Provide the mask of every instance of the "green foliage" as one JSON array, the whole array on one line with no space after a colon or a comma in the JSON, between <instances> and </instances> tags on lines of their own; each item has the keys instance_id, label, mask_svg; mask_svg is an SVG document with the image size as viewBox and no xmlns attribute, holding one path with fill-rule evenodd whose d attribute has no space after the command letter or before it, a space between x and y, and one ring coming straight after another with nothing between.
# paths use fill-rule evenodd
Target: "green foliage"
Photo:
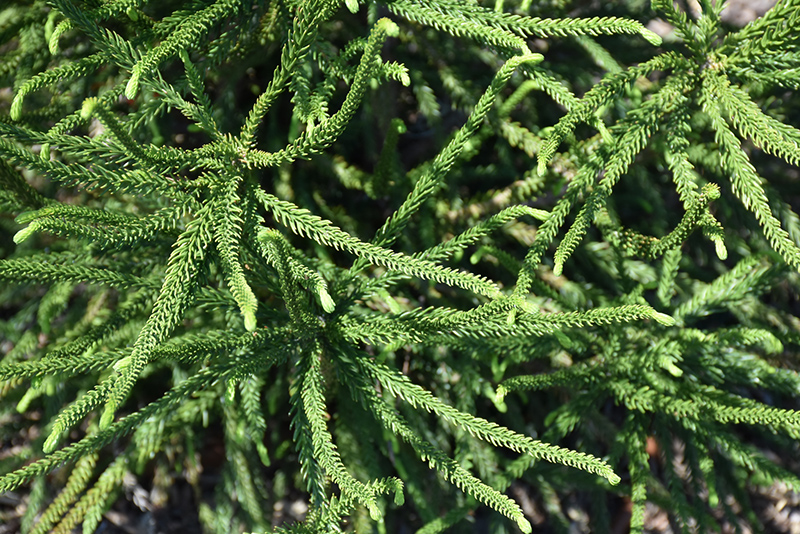
<instances>
[{"instance_id":1,"label":"green foliage","mask_svg":"<svg viewBox=\"0 0 800 534\"><path fill-rule=\"evenodd\" d=\"M614 511L631 502L630 530L645 531L647 502L666 510L678 531L766 528L750 493L779 481L800 492L800 378L797 367L800 221L794 210L800 153L796 89L800 86L800 3L786 0L742 29L729 28L719 18L725 3L699 2L699 12L685 13L670 1L612 2L595 9L583 2L361 1L146 0L15 0L0 7L0 281L0 438L12 446L0 454L0 492L29 491L22 532L94 532L134 484L152 487L150 508L177 506L159 496L181 480L193 489L198 518L206 532L461 532L477 516L491 532L531 531L537 521L517 499L526 492L556 531L569 529L564 498L590 502L593 531L609 531ZM307 502L308 512L294 523L281 513L292 499ZM671 25L664 41L643 24L657 16Z\"/></svg>"}]
</instances>

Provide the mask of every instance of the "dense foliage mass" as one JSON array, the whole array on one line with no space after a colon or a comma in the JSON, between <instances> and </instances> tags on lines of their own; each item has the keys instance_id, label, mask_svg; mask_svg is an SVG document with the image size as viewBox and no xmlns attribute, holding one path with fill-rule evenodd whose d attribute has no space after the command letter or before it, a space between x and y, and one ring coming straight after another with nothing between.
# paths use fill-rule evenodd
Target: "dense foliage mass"
<instances>
[{"instance_id":1,"label":"dense foliage mass","mask_svg":"<svg viewBox=\"0 0 800 534\"><path fill-rule=\"evenodd\" d=\"M10 0L0 8L0 343L0 493L25 494L24 515L2 514L24 533L96 531L107 512L129 498L148 511L179 506L169 497L176 484L191 487L198 524L207 532L461 532L568 531L581 521L604 533L628 506L631 533L644 531L647 510L661 509L677 533L770 527L752 495L779 482L800 492L799 319L800 220L792 208L798 200L800 51L800 1L787 0L739 30L720 21L725 2L619 2L419 0ZM284 511L294 499L308 504L307 513L293 519Z\"/></svg>"}]
</instances>

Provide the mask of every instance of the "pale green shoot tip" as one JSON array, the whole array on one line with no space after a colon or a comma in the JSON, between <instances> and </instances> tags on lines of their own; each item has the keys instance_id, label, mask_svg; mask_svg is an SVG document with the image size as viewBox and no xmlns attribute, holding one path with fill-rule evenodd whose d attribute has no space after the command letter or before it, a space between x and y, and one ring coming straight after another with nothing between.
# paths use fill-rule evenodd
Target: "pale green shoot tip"
<instances>
[{"instance_id":1,"label":"pale green shoot tip","mask_svg":"<svg viewBox=\"0 0 800 534\"><path fill-rule=\"evenodd\" d=\"M268 240L274 237L277 232L275 230L268 228L261 228L258 233L257 236L258 239L263 241Z\"/></svg>"},{"instance_id":2,"label":"pale green shoot tip","mask_svg":"<svg viewBox=\"0 0 800 534\"><path fill-rule=\"evenodd\" d=\"M550 216L550 212L545 210L532 208L530 211L530 215L534 218L542 222L547 221Z\"/></svg>"},{"instance_id":3,"label":"pale green shoot tip","mask_svg":"<svg viewBox=\"0 0 800 534\"><path fill-rule=\"evenodd\" d=\"M51 432L45 441L43 445L43 452L48 454L54 451L57 447L61 437L61 428L55 427Z\"/></svg>"},{"instance_id":4,"label":"pale green shoot tip","mask_svg":"<svg viewBox=\"0 0 800 534\"><path fill-rule=\"evenodd\" d=\"M126 86L125 91L125 95L128 99L133 100L138 92L139 86L139 81L140 75L135 69L132 75Z\"/></svg>"},{"instance_id":5,"label":"pale green shoot tip","mask_svg":"<svg viewBox=\"0 0 800 534\"><path fill-rule=\"evenodd\" d=\"M59 43L60 33L53 32L48 41L48 48L51 55L56 55L59 50Z\"/></svg>"},{"instance_id":6,"label":"pale green shoot tip","mask_svg":"<svg viewBox=\"0 0 800 534\"><path fill-rule=\"evenodd\" d=\"M547 161L540 157L538 160L537 167L537 174L541 177L545 175L547 170Z\"/></svg>"},{"instance_id":7,"label":"pale green shoot tip","mask_svg":"<svg viewBox=\"0 0 800 534\"><path fill-rule=\"evenodd\" d=\"M128 369L132 361L132 357L130 355L119 360L113 365L113 369L118 372L123 372Z\"/></svg>"},{"instance_id":8,"label":"pale green shoot tip","mask_svg":"<svg viewBox=\"0 0 800 534\"><path fill-rule=\"evenodd\" d=\"M399 34L399 26L391 20L387 18L383 18L377 21L377 27L381 29L386 32L387 36L392 37L397 37Z\"/></svg>"},{"instance_id":9,"label":"pale green shoot tip","mask_svg":"<svg viewBox=\"0 0 800 534\"><path fill-rule=\"evenodd\" d=\"M87 98L83 103L81 110L81 118L85 120L90 118L97 104L97 98Z\"/></svg>"},{"instance_id":10,"label":"pale green shoot tip","mask_svg":"<svg viewBox=\"0 0 800 534\"><path fill-rule=\"evenodd\" d=\"M648 29L643 27L640 31L640 33L644 39L648 41L651 44L655 46L660 46L662 43L662 39L659 35Z\"/></svg>"},{"instance_id":11,"label":"pale green shoot tip","mask_svg":"<svg viewBox=\"0 0 800 534\"><path fill-rule=\"evenodd\" d=\"M666 314L657 311L653 311L651 317L659 323L665 326L673 326L677 323L674 318Z\"/></svg>"},{"instance_id":12,"label":"pale green shoot tip","mask_svg":"<svg viewBox=\"0 0 800 534\"><path fill-rule=\"evenodd\" d=\"M558 277L562 275L563 271L563 261L561 260L556 260L555 263L553 270L553 275Z\"/></svg>"},{"instance_id":13,"label":"pale green shoot tip","mask_svg":"<svg viewBox=\"0 0 800 534\"><path fill-rule=\"evenodd\" d=\"M248 332L252 332L256 329L257 325L257 320L255 315L252 311L244 312L244 324L245 328Z\"/></svg>"},{"instance_id":14,"label":"pale green shoot tip","mask_svg":"<svg viewBox=\"0 0 800 534\"><path fill-rule=\"evenodd\" d=\"M528 521L520 514L515 520L519 528L523 533L528 534L532 534L532 527L529 521Z\"/></svg>"},{"instance_id":15,"label":"pale green shoot tip","mask_svg":"<svg viewBox=\"0 0 800 534\"><path fill-rule=\"evenodd\" d=\"M371 502L366 504L369 512L370 518L374 521L381 521L383 517L381 512L375 503Z\"/></svg>"},{"instance_id":16,"label":"pale green shoot tip","mask_svg":"<svg viewBox=\"0 0 800 534\"><path fill-rule=\"evenodd\" d=\"M512 308L509 312L506 318L506 324L510 326L514 324L516 317L516 308Z\"/></svg>"},{"instance_id":17,"label":"pale green shoot tip","mask_svg":"<svg viewBox=\"0 0 800 534\"><path fill-rule=\"evenodd\" d=\"M17 224L26 224L37 219L39 216L40 210L28 210L30 211L25 211L21 213L14 219Z\"/></svg>"},{"instance_id":18,"label":"pale green shoot tip","mask_svg":"<svg viewBox=\"0 0 800 534\"><path fill-rule=\"evenodd\" d=\"M530 314L536 314L539 310L535 304L527 300L520 300L519 305L523 311Z\"/></svg>"},{"instance_id":19,"label":"pale green shoot tip","mask_svg":"<svg viewBox=\"0 0 800 534\"><path fill-rule=\"evenodd\" d=\"M536 53L525 53L521 58L521 63L539 63L543 61L544 57L542 54Z\"/></svg>"},{"instance_id":20,"label":"pale green shoot tip","mask_svg":"<svg viewBox=\"0 0 800 534\"><path fill-rule=\"evenodd\" d=\"M114 421L116 406L113 402L108 402L105 406L103 413L100 419L99 426L100 430L104 430L111 426Z\"/></svg>"},{"instance_id":21,"label":"pale green shoot tip","mask_svg":"<svg viewBox=\"0 0 800 534\"><path fill-rule=\"evenodd\" d=\"M59 42L60 36L73 27L71 20L67 19L68 20L63 20L53 29L48 40L48 44L49 50L52 55L56 55L59 51Z\"/></svg>"},{"instance_id":22,"label":"pale green shoot tip","mask_svg":"<svg viewBox=\"0 0 800 534\"><path fill-rule=\"evenodd\" d=\"M702 189L702 193L706 195L710 201L716 200L720 198L720 189L718 185L714 183L709 183L704 185Z\"/></svg>"},{"instance_id":23,"label":"pale green shoot tip","mask_svg":"<svg viewBox=\"0 0 800 534\"><path fill-rule=\"evenodd\" d=\"M13 236L13 240L15 244L20 244L26 240L34 233L39 229L39 226L35 220L28 226L24 228L19 231Z\"/></svg>"},{"instance_id":24,"label":"pale green shoot tip","mask_svg":"<svg viewBox=\"0 0 800 534\"><path fill-rule=\"evenodd\" d=\"M265 445L262 442L258 441L256 443L256 449L260 460L265 467L271 467L271 462L268 451Z\"/></svg>"},{"instance_id":25,"label":"pale green shoot tip","mask_svg":"<svg viewBox=\"0 0 800 534\"><path fill-rule=\"evenodd\" d=\"M608 480L611 485L616 485L620 483L621 479L616 473L610 472L605 478Z\"/></svg>"},{"instance_id":26,"label":"pale green shoot tip","mask_svg":"<svg viewBox=\"0 0 800 534\"><path fill-rule=\"evenodd\" d=\"M410 77L408 74L407 70L405 70L401 73L400 77L400 81L403 86L406 87L410 86ZM405 126L402 132L399 133L405 133Z\"/></svg>"},{"instance_id":27,"label":"pale green shoot tip","mask_svg":"<svg viewBox=\"0 0 800 534\"><path fill-rule=\"evenodd\" d=\"M326 289L324 287L319 290L319 296L320 302L325 312L330 313L334 311L336 306L334 301Z\"/></svg>"},{"instance_id":28,"label":"pale green shoot tip","mask_svg":"<svg viewBox=\"0 0 800 534\"><path fill-rule=\"evenodd\" d=\"M31 402L41 395L41 391L39 387L33 387L24 394L17 404L16 409L18 413L23 413L27 411L30 406Z\"/></svg>"},{"instance_id":29,"label":"pale green shoot tip","mask_svg":"<svg viewBox=\"0 0 800 534\"><path fill-rule=\"evenodd\" d=\"M405 503L404 494L402 487L398 487L395 491L394 496L394 504L398 506L402 506Z\"/></svg>"},{"instance_id":30,"label":"pale green shoot tip","mask_svg":"<svg viewBox=\"0 0 800 534\"><path fill-rule=\"evenodd\" d=\"M553 333L555 337L561 346L566 349L569 349L573 347L573 344L569 337L566 334L559 330L554 330Z\"/></svg>"},{"instance_id":31,"label":"pale green shoot tip","mask_svg":"<svg viewBox=\"0 0 800 534\"><path fill-rule=\"evenodd\" d=\"M498 385L495 396L495 403L498 404L503 403L505 398L508 394L508 390L501 384L502 385Z\"/></svg>"},{"instance_id":32,"label":"pale green shoot tip","mask_svg":"<svg viewBox=\"0 0 800 534\"><path fill-rule=\"evenodd\" d=\"M681 377L683 373L682 369L681 369L673 363L671 362L667 362L667 363L664 367L672 376L677 377Z\"/></svg>"},{"instance_id":33,"label":"pale green shoot tip","mask_svg":"<svg viewBox=\"0 0 800 534\"><path fill-rule=\"evenodd\" d=\"M345 4L347 8L350 12L354 14L358 12L359 8L359 5L358 0L345 0Z\"/></svg>"},{"instance_id":34,"label":"pale green shoot tip","mask_svg":"<svg viewBox=\"0 0 800 534\"><path fill-rule=\"evenodd\" d=\"M10 109L10 116L14 121L19 120L21 116L23 103L25 94L19 91L15 96L12 102Z\"/></svg>"},{"instance_id":35,"label":"pale green shoot tip","mask_svg":"<svg viewBox=\"0 0 800 534\"><path fill-rule=\"evenodd\" d=\"M726 260L728 256L727 249L724 242L722 238L713 239L715 247L715 251L717 255L720 260Z\"/></svg>"},{"instance_id":36,"label":"pale green shoot tip","mask_svg":"<svg viewBox=\"0 0 800 534\"><path fill-rule=\"evenodd\" d=\"M396 118L391 121L391 125L399 134L403 134L407 132L407 127L403 121L402 119Z\"/></svg>"}]
</instances>

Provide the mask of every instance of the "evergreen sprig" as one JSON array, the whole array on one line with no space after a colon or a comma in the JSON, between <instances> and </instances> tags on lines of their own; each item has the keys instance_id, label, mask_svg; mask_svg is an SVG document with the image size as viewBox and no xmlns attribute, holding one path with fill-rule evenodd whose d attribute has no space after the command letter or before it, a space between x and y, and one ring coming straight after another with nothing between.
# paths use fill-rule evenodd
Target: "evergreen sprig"
<instances>
[{"instance_id":1,"label":"evergreen sprig","mask_svg":"<svg viewBox=\"0 0 800 534\"><path fill-rule=\"evenodd\" d=\"M570 530L566 502L589 503L593 531L611 531L611 511L630 503L630 532L646 531L648 504L664 508L679 529L761 528L761 511L749 492L780 483L799 489L800 377L793 362L800 335L795 306L800 289L800 225L793 182L800 157L796 91L800 83L800 5L786 0L738 31L725 25L722 2L700 1L698 13L686 13L670 0L587 6L585 2L358 1L148 0L16 0L0 8L0 215L0 443L14 443L0 458L0 492L26 492L27 511L19 518L0 514L23 533L100 531L107 512L137 483L162 496L178 477L193 487L199 520L207 532L461 531L477 516L494 532L544 528L519 498L535 502L552 525ZM309 511L290 525L286 502L304 499ZM672 27L663 40L647 22L657 16ZM200 472L217 482L212 496Z\"/></svg>"}]
</instances>

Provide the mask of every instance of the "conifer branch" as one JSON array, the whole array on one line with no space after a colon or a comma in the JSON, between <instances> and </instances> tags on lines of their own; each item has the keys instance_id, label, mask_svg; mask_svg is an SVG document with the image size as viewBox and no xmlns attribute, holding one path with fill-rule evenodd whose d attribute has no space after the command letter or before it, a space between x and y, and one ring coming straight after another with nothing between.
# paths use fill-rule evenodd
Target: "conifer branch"
<instances>
[{"instance_id":1,"label":"conifer branch","mask_svg":"<svg viewBox=\"0 0 800 534\"><path fill-rule=\"evenodd\" d=\"M631 495L632 507L630 525L630 533L640 534L644 532L645 524L645 505L647 497L646 483L650 473L649 460L646 450L645 422L638 418L637 414L632 413L624 427L627 443L627 448L629 455L629 470L631 474Z\"/></svg>"},{"instance_id":2,"label":"conifer branch","mask_svg":"<svg viewBox=\"0 0 800 534\"><path fill-rule=\"evenodd\" d=\"M215 140L219 140L220 136L220 130L213 116L212 104L204 89L204 81L200 73L196 67L191 61L187 52L182 49L179 53L180 58L184 65L187 81L193 97L198 103L194 105L189 103L182 99L176 99L176 105L180 105L185 115L189 118L195 121L199 125ZM167 83L163 85L170 87Z\"/></svg>"},{"instance_id":3,"label":"conifer branch","mask_svg":"<svg viewBox=\"0 0 800 534\"><path fill-rule=\"evenodd\" d=\"M707 211L710 202L719 198L719 187L714 184L706 184L701 191L694 199L689 201L687 209L680 222L672 232L660 239L650 236L645 236L629 230L615 231L612 239L618 240L619 245L626 255L654 258L663 255L668 251L679 246L697 226L710 227L711 238L721 243L722 237L722 232L718 231L719 223Z\"/></svg>"},{"instance_id":4,"label":"conifer branch","mask_svg":"<svg viewBox=\"0 0 800 534\"><path fill-rule=\"evenodd\" d=\"M368 508L371 518L377 522L382 516L372 489L357 480L347 472L333 443L332 437L325 427L324 416L325 410L322 387L322 378L320 370L320 362L324 356L320 346L309 351L307 357L311 360L304 375L301 389L304 409L311 428L311 437L314 448L314 461L318 461L333 482L339 486L343 494L343 498L358 501Z\"/></svg>"},{"instance_id":5,"label":"conifer branch","mask_svg":"<svg viewBox=\"0 0 800 534\"><path fill-rule=\"evenodd\" d=\"M499 296L499 289L493 284L478 276L445 268L431 262L406 256L354 238L329 222L311 214L307 211L262 191L257 191L256 195L269 211L271 211L278 221L285 225L297 235L309 237L315 241L362 257L375 264L413 276L436 280L441 283L450 284L490 297Z\"/></svg>"},{"instance_id":6,"label":"conifer branch","mask_svg":"<svg viewBox=\"0 0 800 534\"><path fill-rule=\"evenodd\" d=\"M705 71L703 79L703 92L701 97L704 111L709 115L722 156L722 165L727 174L731 177L733 190L747 209L753 213L761 226L768 241L787 263L796 269L800 269L800 246L792 241L790 237L772 213L766 194L761 184L762 180L743 151L740 143L723 119L719 104L727 83L718 75L709 70Z\"/></svg>"},{"instance_id":7,"label":"conifer branch","mask_svg":"<svg viewBox=\"0 0 800 534\"><path fill-rule=\"evenodd\" d=\"M414 432L400 414L388 407L383 399L379 398L372 386L364 383L364 375L360 373L352 373L349 383L355 394L362 396L367 404L375 413L380 424L410 444L421 459L427 461L432 468L436 468L447 479L453 482L456 486L474 496L479 500L514 520L523 532L531 532L531 526L516 503L476 478L456 462ZM364 363L360 358L355 363L363 370Z\"/></svg>"},{"instance_id":8,"label":"conifer branch","mask_svg":"<svg viewBox=\"0 0 800 534\"><path fill-rule=\"evenodd\" d=\"M72 63L67 64L52 70L46 71L37 75L30 79L18 89L12 102L9 116L14 120L19 120L22 115L22 107L25 96L45 87L66 81L70 79L86 76L99 69L106 59L103 54L97 53Z\"/></svg>"},{"instance_id":9,"label":"conifer branch","mask_svg":"<svg viewBox=\"0 0 800 534\"><path fill-rule=\"evenodd\" d=\"M309 0L300 4L292 22L292 28L281 51L280 61L267 87L259 96L249 113L240 133L239 138L244 146L253 146L256 129L274 101L285 89L289 81L291 74L307 55L317 35L318 26L332 14L333 7L337 3L323 0Z\"/></svg>"},{"instance_id":10,"label":"conifer branch","mask_svg":"<svg viewBox=\"0 0 800 534\"><path fill-rule=\"evenodd\" d=\"M260 241L266 245L265 255L268 262L274 265L282 278L282 283L286 284L290 278L296 283L303 285L307 290L312 291L316 294L324 310L329 314L335 310L335 303L330 295L326 281L318 272L314 271L302 263L296 250L293 250L288 242L282 235L275 231L264 229L258 233Z\"/></svg>"},{"instance_id":11,"label":"conifer branch","mask_svg":"<svg viewBox=\"0 0 800 534\"><path fill-rule=\"evenodd\" d=\"M185 195L180 181L164 176L144 169L124 170L117 172L99 165L87 166L75 163L66 164L59 161L46 161L30 152L17 147L0 137L0 154L4 156L9 163L24 165L29 168L41 171L51 178L67 186L81 184L89 189L150 195L161 194L167 196ZM35 139L42 143L51 142L61 148L58 144L61 139L54 140L42 137ZM4 130L0 122L0 131Z\"/></svg>"},{"instance_id":12,"label":"conifer branch","mask_svg":"<svg viewBox=\"0 0 800 534\"><path fill-rule=\"evenodd\" d=\"M164 40L156 47L147 52L133 67L130 78L125 89L125 95L132 100L138 92L141 78L157 68L166 59L175 55L182 49L199 41L203 35L209 31L211 25L226 16L234 15L242 8L239 2L232 0L218 0L217 2L188 16L182 21L171 35Z\"/></svg>"},{"instance_id":13,"label":"conifer branch","mask_svg":"<svg viewBox=\"0 0 800 534\"><path fill-rule=\"evenodd\" d=\"M514 289L514 296L520 297L529 291L535 277L535 269L547 249L557 235L572 207L578 200L584 190L594 179L601 169L602 161L599 157L593 156L580 170L568 187L564 194L557 202L551 210L548 218L539 228L533 242L530 246L524 260L523 266L519 271L516 285Z\"/></svg>"},{"instance_id":14,"label":"conifer branch","mask_svg":"<svg viewBox=\"0 0 800 534\"><path fill-rule=\"evenodd\" d=\"M390 9L410 19L437 27L441 27L455 35L465 34L498 46L503 46L502 40L492 41L492 30L500 29L511 34L542 37L577 35L626 34L640 34L653 45L658 46L661 42L660 37L645 28L638 22L615 17L609 17L565 20L561 19L545 19L537 17L526 17L489 10L478 5L452 0L438 3L440 7L437 11L430 7L411 3L406 0L391 0L386 3ZM484 24L473 29L467 24L478 19Z\"/></svg>"},{"instance_id":15,"label":"conifer branch","mask_svg":"<svg viewBox=\"0 0 800 534\"><path fill-rule=\"evenodd\" d=\"M414 406L420 406L439 415L452 424L464 429L475 437L489 442L496 446L502 446L518 452L523 452L553 463L559 463L587 471L603 477L613 484L619 483L619 478L606 463L583 453L578 453L536 441L490 422L459 411L447 405L423 389L411 383L406 376L393 372L378 364L360 360L361 367L393 395L402 399Z\"/></svg>"},{"instance_id":16,"label":"conifer branch","mask_svg":"<svg viewBox=\"0 0 800 534\"><path fill-rule=\"evenodd\" d=\"M104 284L123 289L152 289L157 286L155 280L150 280L137 276L102 267L92 267L81 263L75 264L62 264L57 261L61 259L71 261L78 259L70 252L60 254L47 254L40 257L34 256L22 259L9 259L0 261L0 279L22 282L37 282L41 283L60 282L83 282L91 284Z\"/></svg>"},{"instance_id":17,"label":"conifer branch","mask_svg":"<svg viewBox=\"0 0 800 534\"><path fill-rule=\"evenodd\" d=\"M466 36L489 45L501 48L516 49L526 53L530 52L524 40L507 29L488 26L478 18L482 16L487 17L490 12L482 9L460 12L463 6L454 2L448 9L437 8L421 3L411 2L407 0L392 0L386 3L390 10L408 20L443 30L455 36Z\"/></svg>"},{"instance_id":18,"label":"conifer branch","mask_svg":"<svg viewBox=\"0 0 800 534\"><path fill-rule=\"evenodd\" d=\"M23 178L3 159L0 163L0 184L3 188L0 192L0 206L11 212L18 212L39 209L50 202L33 188L25 182Z\"/></svg>"},{"instance_id":19,"label":"conifer branch","mask_svg":"<svg viewBox=\"0 0 800 534\"><path fill-rule=\"evenodd\" d=\"M242 363L227 361L204 369L182 382L161 398L142 409L124 417L97 433L86 437L76 443L56 451L41 459L13 472L0 476L0 491L5 492L13 490L35 477L50 472L66 462L72 461L88 453L96 451L111 442L133 431L144 421L156 414L167 414L183 400L208 386L217 380L222 379L237 368ZM263 353L252 359L246 364L252 368L265 368L282 362L286 357L285 353Z\"/></svg>"},{"instance_id":20,"label":"conifer branch","mask_svg":"<svg viewBox=\"0 0 800 534\"><path fill-rule=\"evenodd\" d=\"M130 356L115 365L115 372L109 380L113 380L114 384L109 393L105 409L100 422L101 428L107 428L113 419L114 413L127 395L143 369L150 354L166 337L178 323L190 299L205 256L207 246L211 239L211 208L207 204L197 214L196 218L188 224L186 230L181 234L169 259L162 287L151 314L137 338Z\"/></svg>"},{"instance_id":21,"label":"conifer branch","mask_svg":"<svg viewBox=\"0 0 800 534\"><path fill-rule=\"evenodd\" d=\"M313 154L318 153L332 144L341 134L355 112L368 86L368 82L374 73L379 49L387 36L396 36L399 30L395 23L387 19L381 19L376 24L370 35L352 85L339 111L331 117L323 121L312 129L307 130L292 144L276 153L260 156L259 152L254 152L248 159L248 164L254 167L273 167L302 158L307 158ZM408 85L409 81L404 69L401 69L401 81L404 85Z\"/></svg>"},{"instance_id":22,"label":"conifer branch","mask_svg":"<svg viewBox=\"0 0 800 534\"><path fill-rule=\"evenodd\" d=\"M244 320L244 326L247 331L253 331L256 327L256 320L257 300L245 277L239 257L239 242L243 236L242 210L238 205L240 198L235 192L242 179L237 176L225 176L217 188L213 192L215 199L212 203L211 211L215 220L213 226L214 239L228 287L237 303Z\"/></svg>"},{"instance_id":23,"label":"conifer branch","mask_svg":"<svg viewBox=\"0 0 800 534\"><path fill-rule=\"evenodd\" d=\"M122 479L127 472L127 461L123 455L114 460L110 466L105 469L91 489L85 493L56 526L52 531L59 534L72 532L75 527L82 523L89 532L94 531L99 525L102 519L103 510L106 505L106 501L122 483Z\"/></svg>"},{"instance_id":24,"label":"conifer branch","mask_svg":"<svg viewBox=\"0 0 800 534\"><path fill-rule=\"evenodd\" d=\"M16 223L29 225L17 233L14 238L16 243L21 243L35 232L44 231L63 236L83 238L97 244L102 248L117 248L132 247L143 241L150 241L162 237L178 237L177 224L186 212L185 208L165 208L147 217L140 217L103 210L97 210L62 204L52 204L46 208L21 214L17 217Z\"/></svg>"},{"instance_id":25,"label":"conifer branch","mask_svg":"<svg viewBox=\"0 0 800 534\"><path fill-rule=\"evenodd\" d=\"M590 124L594 121L594 114L601 106L605 105L629 84L641 76L645 76L657 70L677 69L686 65L679 56L670 53L661 55L649 61L618 74L609 75L587 92L577 105L573 106L565 116L561 118L541 148L538 155L538 173L543 174L548 161L553 157L557 148L566 137L572 132L579 122L586 122Z\"/></svg>"},{"instance_id":26,"label":"conifer branch","mask_svg":"<svg viewBox=\"0 0 800 534\"><path fill-rule=\"evenodd\" d=\"M398 235L405 229L412 214L442 186L444 177L452 167L467 141L475 132L483 120L486 114L495 101L499 93L510 78L514 71L519 65L538 62L542 60L542 56L537 54L532 54L525 56L515 56L507 61L495 76L489 88L484 92L464 126L460 129L447 146L434 160L430 168L416 183L413 190L403 203L378 231L373 241L377 246L387 246L394 242Z\"/></svg>"},{"instance_id":27,"label":"conifer branch","mask_svg":"<svg viewBox=\"0 0 800 534\"><path fill-rule=\"evenodd\" d=\"M497 401L503 401L510 391L530 390L531 391L561 386L574 388L595 382L594 378L590 367L577 365L569 369L557 371L553 373L537 375L524 375L511 378L504 381L497 387L496 394Z\"/></svg>"},{"instance_id":28,"label":"conifer branch","mask_svg":"<svg viewBox=\"0 0 800 534\"><path fill-rule=\"evenodd\" d=\"M640 412L667 412L677 418L691 418L699 422L716 421L722 423L730 422L765 425L780 430L797 439L800 434L800 413L790 410L775 409L756 402L745 402L742 398L731 399L710 387L703 388L694 392L692 398L677 398L668 396L648 386L637 387L637 385L615 382L607 387L617 398L632 410Z\"/></svg>"},{"instance_id":29,"label":"conifer branch","mask_svg":"<svg viewBox=\"0 0 800 534\"><path fill-rule=\"evenodd\" d=\"M50 531L60 518L65 516L87 486L94 471L98 458L98 454L89 454L80 458L70 473L69 479L64 488L47 508L30 534L45 534Z\"/></svg>"},{"instance_id":30,"label":"conifer branch","mask_svg":"<svg viewBox=\"0 0 800 534\"><path fill-rule=\"evenodd\" d=\"M324 470L320 463L316 461L314 455L317 445L313 437L311 424L308 418L302 389L298 387L293 390L290 400L291 425L293 429L293 441L300 465L300 471L307 490L310 494L310 499L316 508L323 508L326 501L326 490L328 485ZM297 370L298 376L303 377L308 373L308 369L312 362L313 355L310 357L301 358Z\"/></svg>"},{"instance_id":31,"label":"conifer branch","mask_svg":"<svg viewBox=\"0 0 800 534\"><path fill-rule=\"evenodd\" d=\"M663 257L661 269L661 275L658 282L657 295L662 305L667 306L674 291L674 285L677 272L682 255L680 249L677 248L666 251Z\"/></svg>"},{"instance_id":32,"label":"conifer branch","mask_svg":"<svg viewBox=\"0 0 800 534\"><path fill-rule=\"evenodd\" d=\"M724 108L728 117L741 136L745 138L751 138L755 144L766 152L779 157L794 165L800 164L800 130L766 115L747 95L744 91L728 84L720 84L720 103Z\"/></svg>"},{"instance_id":33,"label":"conifer branch","mask_svg":"<svg viewBox=\"0 0 800 534\"><path fill-rule=\"evenodd\" d=\"M59 414L54 421L51 431L43 446L44 453L50 453L55 450L65 431L84 419L87 414L102 404L108 396L113 385L111 380L105 380L94 388L78 399Z\"/></svg>"},{"instance_id":34,"label":"conifer branch","mask_svg":"<svg viewBox=\"0 0 800 534\"><path fill-rule=\"evenodd\" d=\"M538 220L546 220L548 216L546 212L521 205L508 208L488 218L451 239L446 242L414 255L416 257L432 261L440 261L472 244L513 219L526 215Z\"/></svg>"},{"instance_id":35,"label":"conifer branch","mask_svg":"<svg viewBox=\"0 0 800 534\"><path fill-rule=\"evenodd\" d=\"M564 262L575 248L585 232L597 211L611 193L611 189L632 162L637 153L643 149L648 139L654 132L658 125L662 113L669 113L673 106L681 102L683 90L686 86L686 81L676 76L667 82L664 87L639 109L631 112L632 117L626 117L622 124L630 126L613 144L600 180L595 190L592 192L556 251L554 273L557 276L561 274Z\"/></svg>"},{"instance_id":36,"label":"conifer branch","mask_svg":"<svg viewBox=\"0 0 800 534\"><path fill-rule=\"evenodd\" d=\"M146 0L10 0L0 8L0 152L0 348L0 439L22 444L4 452L0 492L21 491L28 506L18 523L23 532L95 530L124 489L140 483L161 492L177 464L197 495L206 491L202 470L217 481L213 500L201 499L197 516L207 532L264 531L286 519L266 505L305 490L310 508L301 522L275 531L320 534L344 529L400 531L417 520L423 532L460 526L478 505L486 505L527 532L533 528L512 497L521 484L541 489L531 495L555 527L570 527L562 497L565 486L590 495L592 525L607 530L606 492L620 491L631 499L631 532L645 531L648 501L664 508L674 526L710 531L723 519L744 529L762 526L748 494L778 481L800 488L793 465L773 460L790 454L800 434L800 414L792 410L800 379L786 359L800 339L792 307L800 288L800 224L784 166L800 162L793 98L771 98L800 88L800 8L790 0L738 31L722 23L723 2L699 1L699 16L668 0L651 3L673 30L663 51L642 48L634 66L624 48L643 39L658 47L661 39L640 23L653 17L635 2L619 2L612 17L579 2L562 18L545 18L542 5L439 0L253 2L201 0L174 6ZM542 39L563 39L580 53L568 56ZM756 216L741 222L734 195ZM698 227L717 253L690 237ZM65 462L75 466L62 477L49 475ZM196 453L220 443L225 454ZM209 429L221 429L219 440L208 441Z\"/></svg>"}]
</instances>

